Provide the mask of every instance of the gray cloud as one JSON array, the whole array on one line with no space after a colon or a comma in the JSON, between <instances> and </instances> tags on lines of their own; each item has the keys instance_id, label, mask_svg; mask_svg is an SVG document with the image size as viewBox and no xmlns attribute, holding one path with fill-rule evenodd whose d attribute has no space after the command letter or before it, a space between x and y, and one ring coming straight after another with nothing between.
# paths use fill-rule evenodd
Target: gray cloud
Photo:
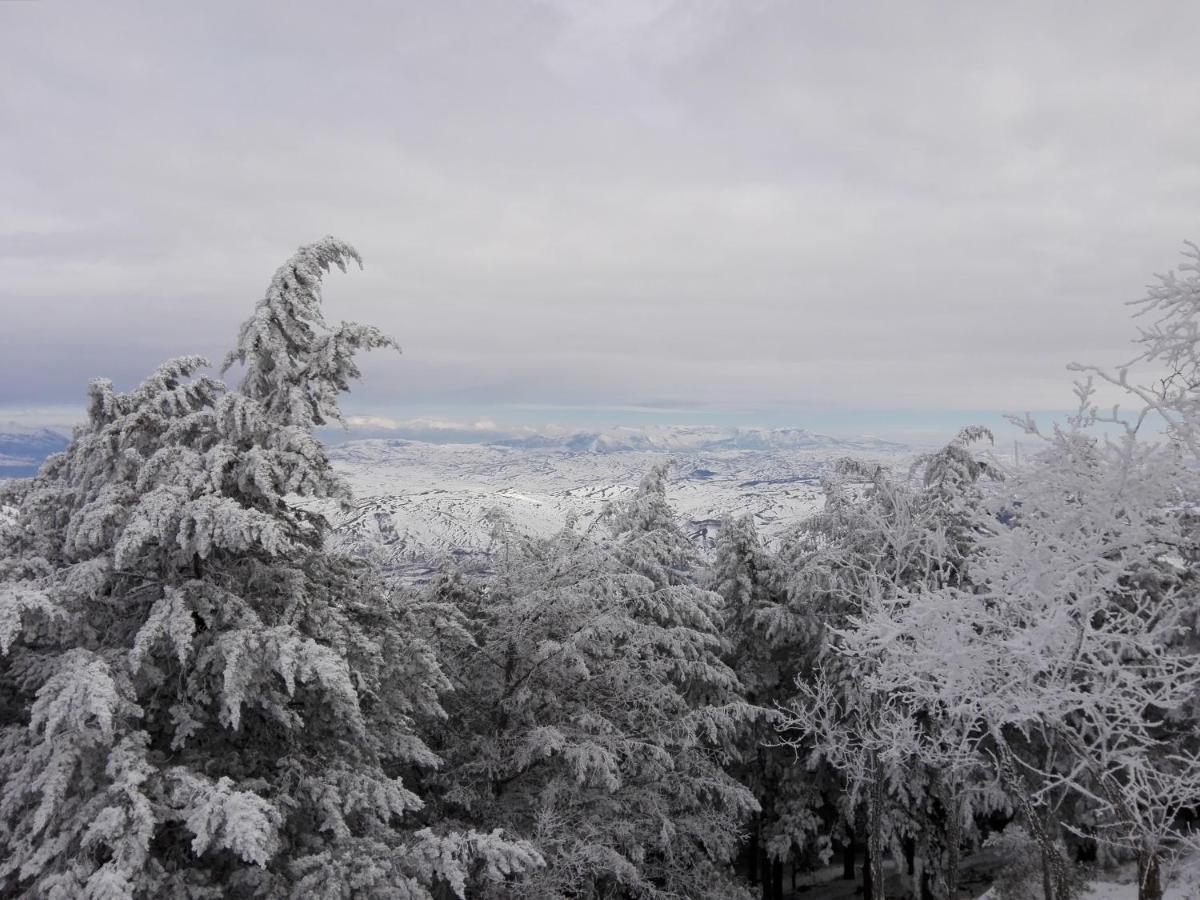
<instances>
[{"instance_id":1,"label":"gray cloud","mask_svg":"<svg viewBox=\"0 0 1200 900\"><path fill-rule=\"evenodd\" d=\"M330 231L360 247L368 269L328 283L329 315L375 322L400 338L406 355L373 358L351 408L383 414L402 406L662 406L716 410L916 410L1058 408L1069 400L1067 360L1123 360L1133 331L1120 304L1137 296L1152 272L1172 266L1180 239L1200 236L1200 136L1193 40L1200 18L1195 4L797 4L781 2L364 2L343 13L326 3L148 5L0 3L0 182L0 406L79 402L86 379L100 373L128 383L169 355L198 351L218 359L275 267L295 245Z\"/></svg>"}]
</instances>

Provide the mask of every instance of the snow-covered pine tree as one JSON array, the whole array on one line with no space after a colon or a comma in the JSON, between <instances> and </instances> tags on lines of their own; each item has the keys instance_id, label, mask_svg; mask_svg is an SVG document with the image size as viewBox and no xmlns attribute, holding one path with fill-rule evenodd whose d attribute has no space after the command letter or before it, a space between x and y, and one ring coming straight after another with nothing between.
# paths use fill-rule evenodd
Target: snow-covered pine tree
<instances>
[{"instance_id":1,"label":"snow-covered pine tree","mask_svg":"<svg viewBox=\"0 0 1200 900\"><path fill-rule=\"evenodd\" d=\"M500 880L539 861L530 848L490 835L437 833L408 824L422 803L395 774L400 767L437 763L413 727L414 715L439 715L438 692L446 685L429 647L413 635L403 610L361 569L322 550L325 520L288 502L294 497L347 497L312 432L313 425L338 416L337 397L354 375L354 351L391 343L377 332L349 324L327 330L319 311L321 274L358 256L347 245L330 238L302 248L277 272L231 358L248 364L239 392L198 371L205 362L193 356L167 363L129 394L99 380L90 386L87 423L18 495L18 513L0 540L0 802L0 891L9 896L58 898L233 897L425 897L436 884L461 896L474 875Z\"/></svg>"},{"instance_id":2,"label":"snow-covered pine tree","mask_svg":"<svg viewBox=\"0 0 1200 900\"><path fill-rule=\"evenodd\" d=\"M323 276L334 264L345 273L349 260L362 264L355 248L331 236L301 248L291 259L277 270L263 299L258 302L254 314L243 323L235 349L224 359L223 372L238 363L246 367L237 392L257 401L266 417L282 426L298 426L306 430L332 421L343 422L338 398L360 374L355 359L356 351L391 347L399 350L396 341L372 326L343 322L330 329L321 310L321 285Z\"/></svg>"},{"instance_id":3,"label":"snow-covered pine tree","mask_svg":"<svg viewBox=\"0 0 1200 900\"><path fill-rule=\"evenodd\" d=\"M662 472L654 472L632 499L614 511L621 542L615 553L590 535L569 527L547 540L530 539L497 521L496 575L480 580L448 578L439 583L438 594L461 608L472 642L443 654L456 691L446 699L449 720L432 747L448 761L435 780L439 814L466 827L505 828L533 841L548 865L511 892L498 885L486 895L527 897L735 898L743 895L727 865L737 847L740 824L757 808L753 797L722 768L751 711L740 699L735 675L721 662L715 597L688 582L689 553L662 491Z\"/></svg>"},{"instance_id":4,"label":"snow-covered pine tree","mask_svg":"<svg viewBox=\"0 0 1200 900\"><path fill-rule=\"evenodd\" d=\"M724 631L730 645L727 655L734 663L748 698L754 702L779 681L777 671L781 661L774 658L766 634L768 623L762 620L775 609L780 584L774 561L763 545L752 516L735 517L727 514L722 520L713 547L713 562L706 576L710 589L722 598L721 617Z\"/></svg>"},{"instance_id":5,"label":"snow-covered pine tree","mask_svg":"<svg viewBox=\"0 0 1200 900\"><path fill-rule=\"evenodd\" d=\"M726 662L736 673L749 703L774 711L794 695L796 678L817 645L818 631L811 615L789 601L786 572L762 542L752 516L724 517L713 548L713 560L706 578L711 589L722 597L721 629L727 643ZM772 714L755 722L755 733L742 741L739 755L730 765L730 772L753 791L763 810L752 824L747 850L752 882L759 881L763 898L781 898L784 892L783 864L802 865L822 862L831 850L827 835L831 824L824 815L826 775L795 766L793 750L779 743Z\"/></svg>"},{"instance_id":6,"label":"snow-covered pine tree","mask_svg":"<svg viewBox=\"0 0 1200 900\"><path fill-rule=\"evenodd\" d=\"M865 820L869 867L865 875L875 896L882 897L882 855L906 842L920 845L931 882L941 882L951 895L956 888L959 848L970 817L968 791L985 806L998 798L987 786L970 784L980 770L971 752L958 750L962 734L895 702L887 689L876 689L869 677L875 658L846 651L863 618L878 613L881 623L893 609L903 606L912 591L964 583L967 557L974 539L971 515L983 496L976 483L985 474L997 477L989 463L972 453L970 443L990 435L983 429L966 429L942 451L920 458L907 479L874 464L843 460L825 480L825 510L800 526L781 551L791 571L791 594L824 628L821 646L808 654L809 666L800 674L798 699L783 726L789 741L806 754L810 765L827 764L839 771L845 786L844 814L848 831L860 816Z\"/></svg>"}]
</instances>

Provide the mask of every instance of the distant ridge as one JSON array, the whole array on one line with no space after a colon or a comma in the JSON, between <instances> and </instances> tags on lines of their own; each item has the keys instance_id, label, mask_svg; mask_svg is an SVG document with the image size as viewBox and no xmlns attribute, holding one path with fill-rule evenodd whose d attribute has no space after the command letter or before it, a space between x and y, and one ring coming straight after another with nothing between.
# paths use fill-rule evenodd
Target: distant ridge
<instances>
[{"instance_id":1,"label":"distant ridge","mask_svg":"<svg viewBox=\"0 0 1200 900\"><path fill-rule=\"evenodd\" d=\"M9 426L0 426L6 430L0 431L0 479L31 477L37 473L42 463L48 456L66 449L70 439L62 433L49 429L19 429L7 430Z\"/></svg>"},{"instance_id":2,"label":"distant ridge","mask_svg":"<svg viewBox=\"0 0 1200 900\"><path fill-rule=\"evenodd\" d=\"M694 452L823 450L828 451L865 451L888 454L909 451L909 446L869 436L833 437L798 427L767 428L724 426L615 426L599 429L570 429L557 426L508 428L489 422L464 424L425 420L402 422L366 418L351 421L350 433L330 434L331 443L342 443L373 438L397 439L434 444L480 444L521 449L558 450L573 453L661 452L669 454Z\"/></svg>"},{"instance_id":3,"label":"distant ridge","mask_svg":"<svg viewBox=\"0 0 1200 900\"><path fill-rule=\"evenodd\" d=\"M907 472L913 450L873 438L845 439L816 434L800 428L772 429L696 426L578 430L557 429L504 431L489 423L476 429L381 429L369 438L356 429L343 444L328 449L332 464L347 479L355 497L353 510L347 513L331 502L321 509L336 524L335 542L351 552L380 552L394 571L419 581L430 576L443 556L485 565L494 535L492 512L497 510L523 534L546 536L559 532L566 521L595 522L612 501L629 495L653 464L669 459L667 492L681 522L701 552L710 552L723 515L752 516L763 540L776 541L798 522L823 507L823 480L839 458L851 457Z\"/></svg>"},{"instance_id":4,"label":"distant ridge","mask_svg":"<svg viewBox=\"0 0 1200 900\"><path fill-rule=\"evenodd\" d=\"M636 451L680 452L735 450L777 451L792 450L869 450L881 452L900 452L908 449L903 445L868 437L838 438L811 432L801 428L725 428L713 426L659 426L655 427L617 427L596 431L581 431L555 439L546 437L502 440L493 443L522 447L557 447L574 452L602 453Z\"/></svg>"}]
</instances>

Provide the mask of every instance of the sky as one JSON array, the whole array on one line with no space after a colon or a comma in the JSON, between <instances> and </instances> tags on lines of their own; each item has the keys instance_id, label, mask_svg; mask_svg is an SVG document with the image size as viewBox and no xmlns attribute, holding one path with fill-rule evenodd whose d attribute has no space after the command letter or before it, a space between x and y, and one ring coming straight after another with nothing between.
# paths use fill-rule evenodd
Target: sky
<instances>
[{"instance_id":1,"label":"sky","mask_svg":"<svg viewBox=\"0 0 1200 900\"><path fill-rule=\"evenodd\" d=\"M0 420L72 416L95 375L129 388L165 358L195 352L220 360L277 266L299 245L330 232L358 247L367 267L326 280L327 316L373 323L398 338L404 354L373 354L345 405L350 414L521 422L727 422L880 433L934 428L1009 411L1062 409L1071 403L1069 361L1115 364L1131 358L1135 327L1124 304L1177 261L1183 239L1200 240L1200 3L858 3L683 0L129 4L19 0L0 5Z\"/></svg>"}]
</instances>

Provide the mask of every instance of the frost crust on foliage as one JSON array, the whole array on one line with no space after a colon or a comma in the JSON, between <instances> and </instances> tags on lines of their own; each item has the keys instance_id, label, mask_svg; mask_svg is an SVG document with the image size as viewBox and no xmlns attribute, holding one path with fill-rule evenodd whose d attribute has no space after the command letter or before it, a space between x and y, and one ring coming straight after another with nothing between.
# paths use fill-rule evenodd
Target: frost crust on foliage
<instances>
[{"instance_id":1,"label":"frost crust on foliage","mask_svg":"<svg viewBox=\"0 0 1200 900\"><path fill-rule=\"evenodd\" d=\"M418 719L443 717L439 696L449 686L428 644L411 627L410 612L367 568L324 551L325 520L292 505L292 497L347 497L311 428L339 415L338 398L357 374L355 351L395 345L373 328L344 323L330 329L319 310L323 272L358 256L347 244L328 238L300 249L276 274L228 360L246 364L236 393L202 371L207 363L197 356L171 360L128 394L99 379L88 387L88 418L64 453L52 458L19 493L0 548L0 794L0 893L51 897L248 896L429 896L442 883L461 896L472 881L506 877L541 861L528 845L464 832L435 835L414 817L424 804L400 773L438 763L416 728Z\"/></svg>"}]
</instances>

